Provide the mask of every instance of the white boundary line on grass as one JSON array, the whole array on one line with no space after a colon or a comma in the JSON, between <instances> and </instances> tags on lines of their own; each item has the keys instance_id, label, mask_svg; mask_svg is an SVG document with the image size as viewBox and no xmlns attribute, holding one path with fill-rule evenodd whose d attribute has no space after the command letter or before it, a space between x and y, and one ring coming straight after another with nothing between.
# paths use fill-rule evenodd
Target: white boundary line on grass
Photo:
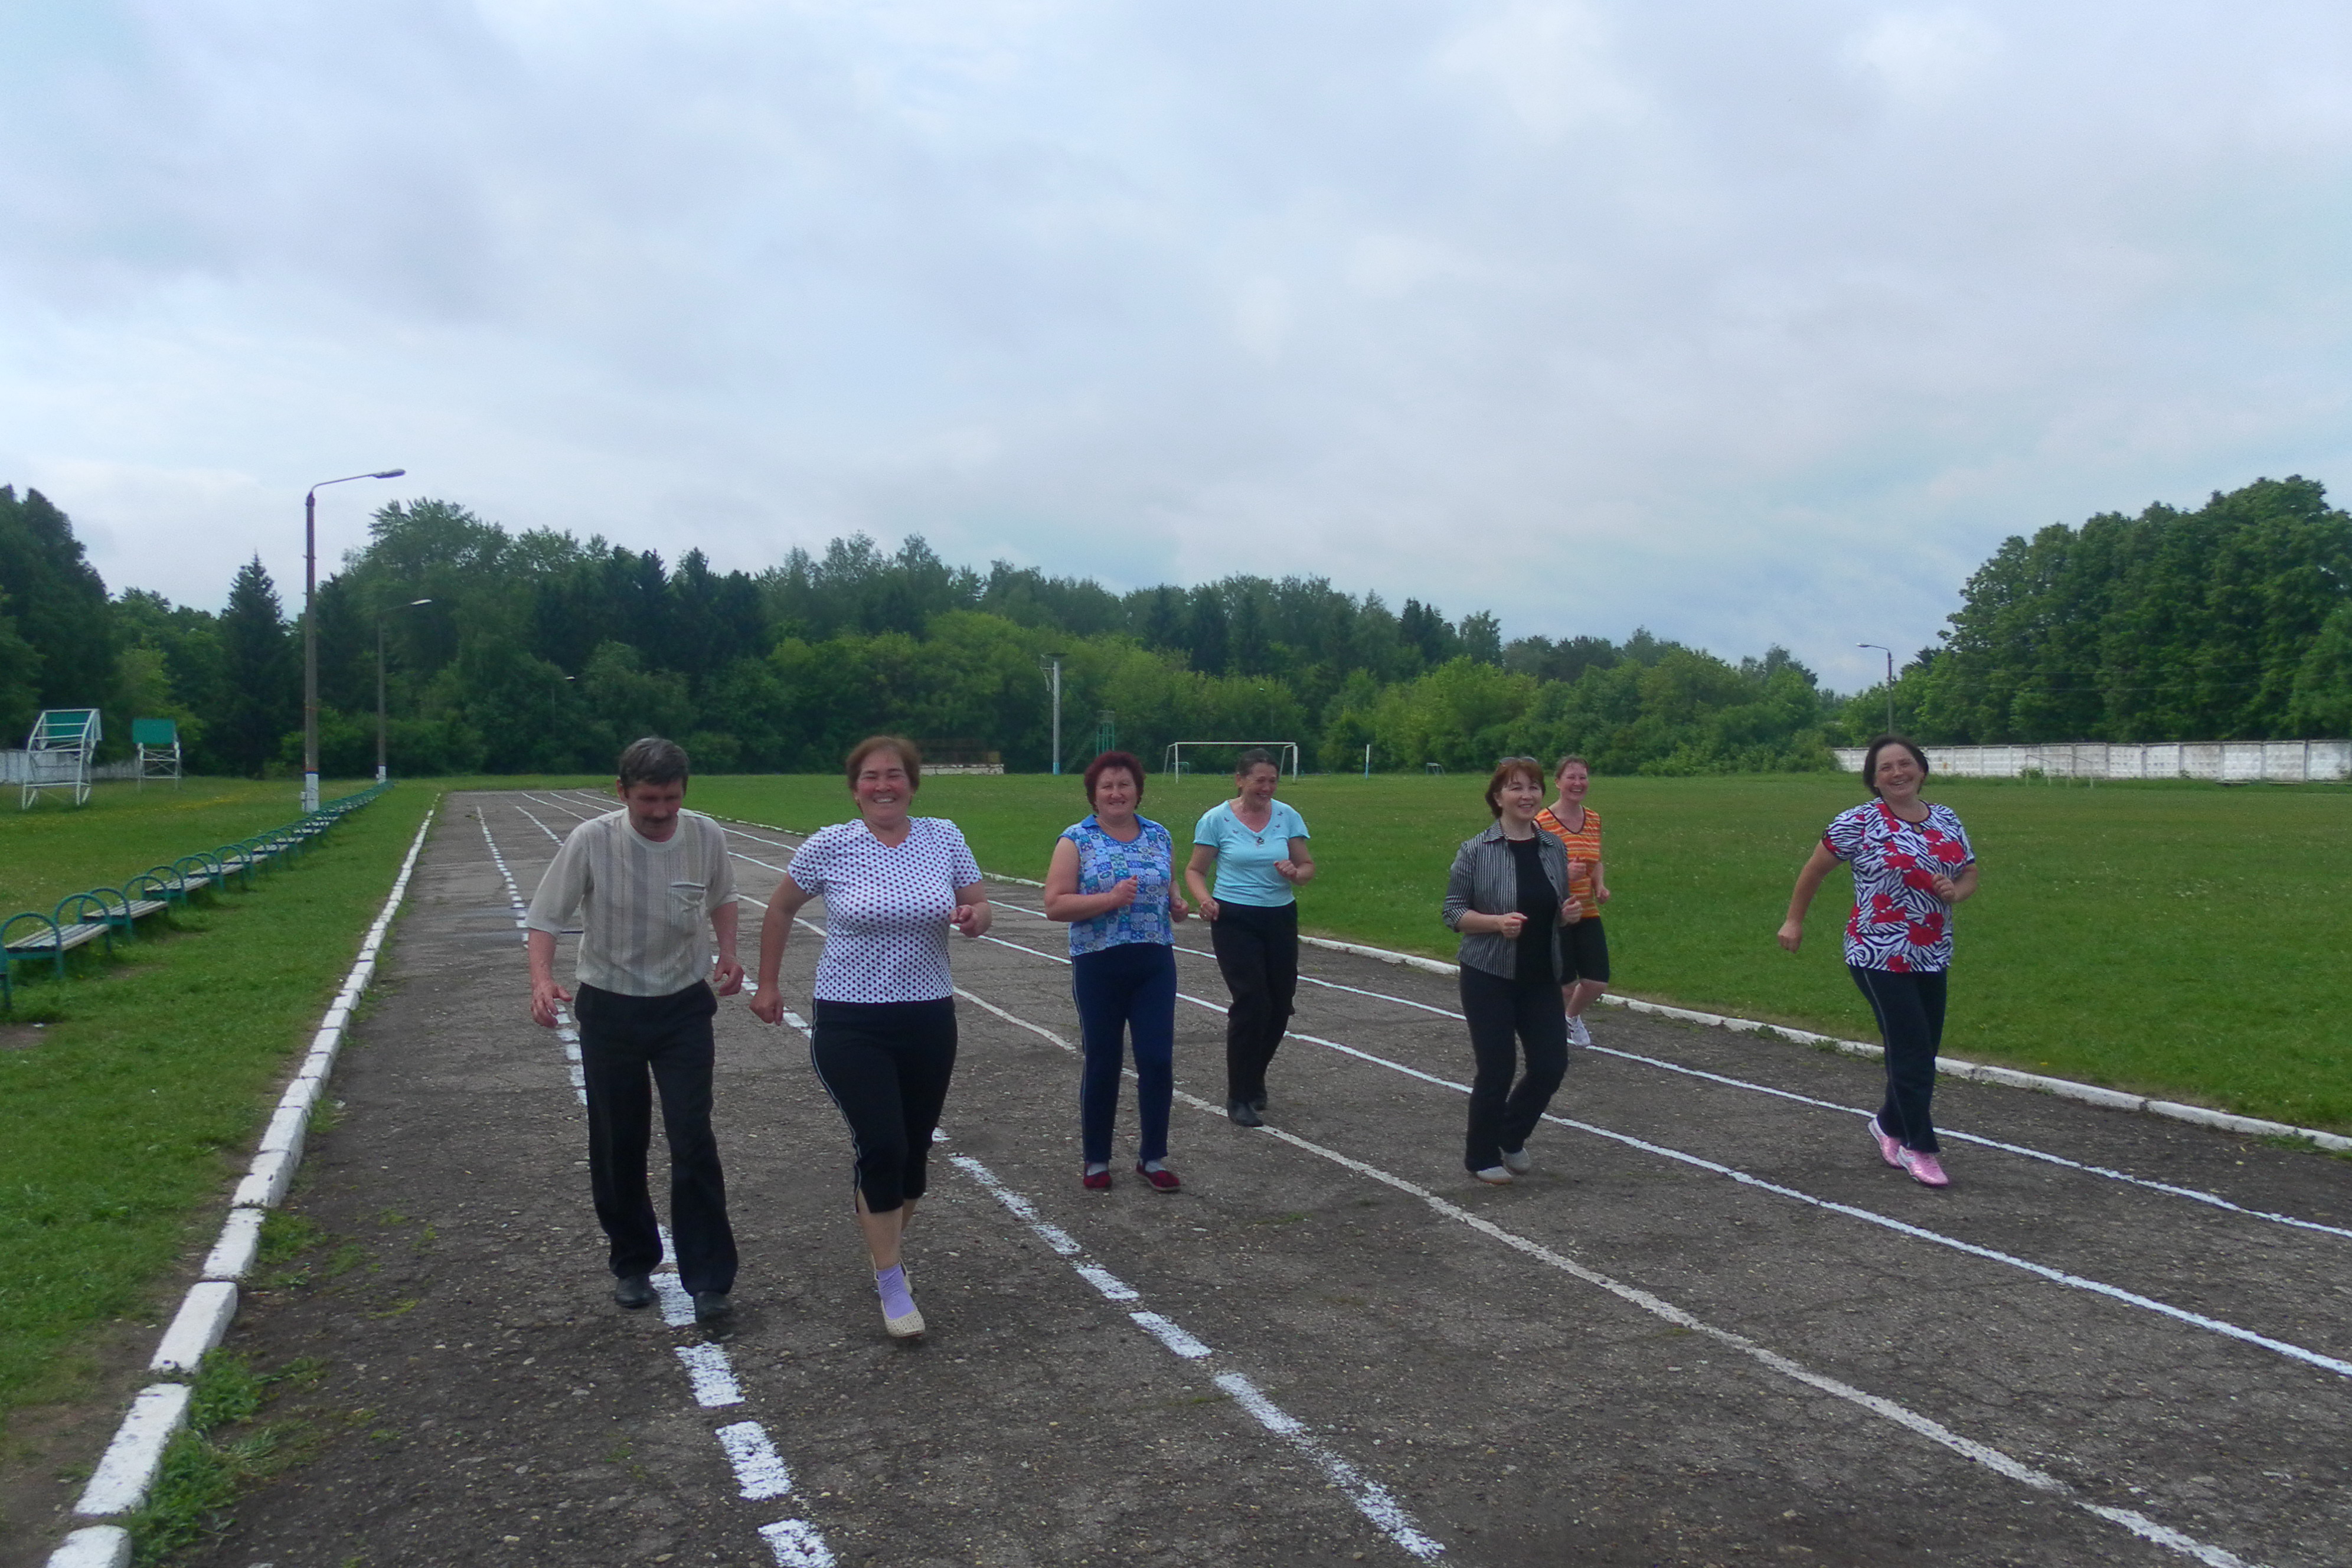
<instances>
[{"instance_id":1,"label":"white boundary line on grass","mask_svg":"<svg viewBox=\"0 0 2352 1568\"><path fill-rule=\"evenodd\" d=\"M2153 1543L2180 1553L2211 1568L2252 1568L2245 1559L2129 1510L2113 1508L2084 1499L2063 1480L1989 1445L1969 1438L1904 1405L1822 1373L1738 1333L1715 1326L1652 1292L1621 1282L1457 1205L1406 1179L1270 1125L1258 1130L1283 1142L1422 1201L1434 1212L1609 1293L1643 1310L1748 1356L1777 1373L1853 1405L2014 1481L2063 1500ZM957 994L1000 1018L1076 1054L1076 1047L1056 1032L1013 1014L959 986ZM1200 1110L1223 1118L1223 1109L1181 1089L1174 1098Z\"/></svg>"},{"instance_id":2,"label":"white boundary line on grass","mask_svg":"<svg viewBox=\"0 0 2352 1568\"><path fill-rule=\"evenodd\" d=\"M735 1474L740 1498L761 1502L792 1496L792 1474L761 1423L747 1418L716 1429L714 1435ZM718 1409L742 1405L744 1399L725 1346L715 1340L672 1347L688 1377L698 1406ZM834 1568L835 1560L818 1526L804 1518L790 1516L758 1528L778 1568ZM695 1322L694 1307L674 1269L651 1274L665 1326L684 1327ZM482 812L476 813L487 848L505 886L521 942L528 945L527 905ZM574 1016L559 1004L557 1036L563 1045L571 1083L581 1105L586 1104L581 1043ZM560 846L563 840L531 813L519 806L518 810ZM664 1253L674 1259L675 1247L667 1227L661 1229Z\"/></svg>"},{"instance_id":3,"label":"white boundary line on grass","mask_svg":"<svg viewBox=\"0 0 2352 1568\"><path fill-rule=\"evenodd\" d=\"M221 1342L237 1310L238 1282L249 1271L257 1251L262 1214L280 1202L299 1163L307 1123L323 1092L353 1008L374 973L378 956L439 807L437 799L426 811L381 910L367 931L354 963L312 1037L310 1051L282 1095L245 1176L237 1183L220 1236L150 1363L152 1372L193 1375L205 1354ZM160 1469L166 1447L186 1420L190 1384L159 1382L141 1390L71 1511L79 1518L103 1520L131 1514L143 1504ZM77 1529L51 1553L49 1568L109 1568L128 1562L132 1543L120 1524L98 1524Z\"/></svg>"}]
</instances>

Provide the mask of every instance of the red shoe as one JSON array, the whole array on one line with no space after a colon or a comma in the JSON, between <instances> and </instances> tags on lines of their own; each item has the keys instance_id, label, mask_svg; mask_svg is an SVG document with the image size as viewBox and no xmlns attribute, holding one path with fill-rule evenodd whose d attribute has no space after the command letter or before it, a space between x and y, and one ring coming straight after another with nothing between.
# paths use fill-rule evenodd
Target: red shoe
<instances>
[{"instance_id":1,"label":"red shoe","mask_svg":"<svg viewBox=\"0 0 2352 1568\"><path fill-rule=\"evenodd\" d=\"M1135 1167L1137 1173L1143 1177L1155 1190L1165 1193L1172 1193L1181 1189L1181 1181L1175 1173L1163 1167L1157 1170L1149 1169L1139 1161Z\"/></svg>"},{"instance_id":2,"label":"red shoe","mask_svg":"<svg viewBox=\"0 0 2352 1568\"><path fill-rule=\"evenodd\" d=\"M1112 1184L1111 1173L1106 1168L1098 1171L1089 1170L1082 1173L1082 1186L1088 1191L1108 1191Z\"/></svg>"}]
</instances>

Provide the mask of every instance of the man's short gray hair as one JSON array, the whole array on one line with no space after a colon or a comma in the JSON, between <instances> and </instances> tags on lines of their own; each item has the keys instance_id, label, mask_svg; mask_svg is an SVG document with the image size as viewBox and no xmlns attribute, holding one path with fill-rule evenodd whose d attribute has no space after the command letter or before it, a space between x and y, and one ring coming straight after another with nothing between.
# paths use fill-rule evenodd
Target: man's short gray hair
<instances>
[{"instance_id":1,"label":"man's short gray hair","mask_svg":"<svg viewBox=\"0 0 2352 1568\"><path fill-rule=\"evenodd\" d=\"M640 783L657 784L684 784L689 775L689 760L685 751L674 742L657 736L646 736L635 741L624 750L618 761L618 784L625 791Z\"/></svg>"}]
</instances>

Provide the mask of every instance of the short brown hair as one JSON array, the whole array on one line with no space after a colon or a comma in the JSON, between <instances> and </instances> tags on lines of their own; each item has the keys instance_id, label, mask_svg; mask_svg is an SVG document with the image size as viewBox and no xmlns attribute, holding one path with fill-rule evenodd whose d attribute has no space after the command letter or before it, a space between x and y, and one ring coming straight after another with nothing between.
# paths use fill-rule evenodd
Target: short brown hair
<instances>
[{"instance_id":1,"label":"short brown hair","mask_svg":"<svg viewBox=\"0 0 2352 1568\"><path fill-rule=\"evenodd\" d=\"M1499 796L1501 789L1513 776L1522 774L1528 776L1540 792L1545 783L1541 763L1535 757L1520 755L1503 758L1496 765L1486 786L1485 796L1492 816L1500 818Z\"/></svg>"},{"instance_id":2,"label":"short brown hair","mask_svg":"<svg viewBox=\"0 0 2352 1568\"><path fill-rule=\"evenodd\" d=\"M674 742L656 736L646 736L631 743L621 752L617 764L618 784L624 792L640 783L658 784L684 784L689 775L689 760L685 751Z\"/></svg>"},{"instance_id":3,"label":"short brown hair","mask_svg":"<svg viewBox=\"0 0 2352 1568\"><path fill-rule=\"evenodd\" d=\"M1556 780L1572 764L1585 767L1589 774L1591 771L1590 762L1580 755L1571 753L1561 757L1553 766L1552 776Z\"/></svg>"},{"instance_id":4,"label":"short brown hair","mask_svg":"<svg viewBox=\"0 0 2352 1568\"><path fill-rule=\"evenodd\" d=\"M921 761L919 750L913 742L903 738L890 735L876 735L862 741L848 753L845 764L845 779L852 791L865 762L876 752L887 749L895 752L908 776L910 793L919 789Z\"/></svg>"},{"instance_id":5,"label":"short brown hair","mask_svg":"<svg viewBox=\"0 0 2352 1568\"><path fill-rule=\"evenodd\" d=\"M1887 733L1874 738L1869 744L1863 759L1863 780L1874 797L1881 794L1875 783L1875 770L1880 753L1889 746L1899 746L1910 752L1920 770L1923 784L1931 772L1927 758L1918 744L1908 738L1898 734Z\"/></svg>"},{"instance_id":6,"label":"short brown hair","mask_svg":"<svg viewBox=\"0 0 2352 1568\"><path fill-rule=\"evenodd\" d=\"M1145 772L1142 763L1132 753L1115 750L1102 752L1094 759L1084 772L1084 786L1089 805L1093 803L1098 779L1106 772L1122 769L1129 772L1134 782L1139 805L1143 796L1145 785Z\"/></svg>"}]
</instances>

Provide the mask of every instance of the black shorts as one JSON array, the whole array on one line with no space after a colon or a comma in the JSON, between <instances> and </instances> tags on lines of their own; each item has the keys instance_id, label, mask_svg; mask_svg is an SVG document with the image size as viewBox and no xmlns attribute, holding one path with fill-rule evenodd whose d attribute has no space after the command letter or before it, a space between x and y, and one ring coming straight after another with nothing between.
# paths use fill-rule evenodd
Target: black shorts
<instances>
[{"instance_id":1,"label":"black shorts","mask_svg":"<svg viewBox=\"0 0 2352 1568\"><path fill-rule=\"evenodd\" d=\"M1607 944L1601 917L1589 915L1580 921L1560 927L1562 951L1567 981L1586 981L1605 984L1611 979Z\"/></svg>"}]
</instances>

